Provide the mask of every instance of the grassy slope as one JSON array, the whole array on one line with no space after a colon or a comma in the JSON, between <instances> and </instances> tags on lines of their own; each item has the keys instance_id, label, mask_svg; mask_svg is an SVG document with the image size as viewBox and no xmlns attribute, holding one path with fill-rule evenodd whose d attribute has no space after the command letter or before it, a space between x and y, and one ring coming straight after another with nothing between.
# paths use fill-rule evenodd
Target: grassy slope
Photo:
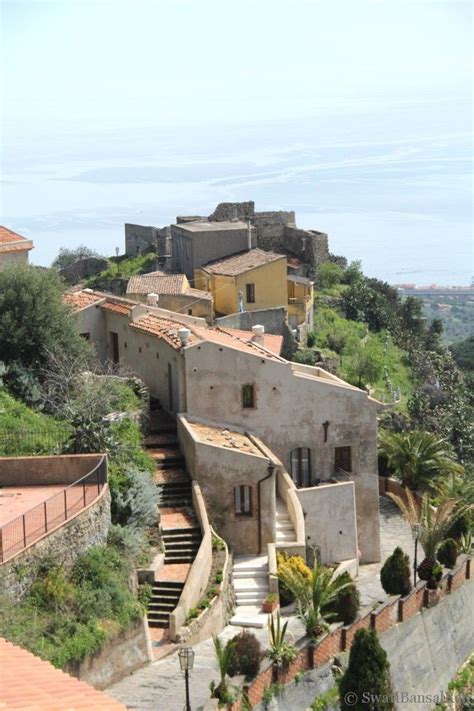
<instances>
[{"instance_id":1,"label":"grassy slope","mask_svg":"<svg viewBox=\"0 0 474 711\"><path fill-rule=\"evenodd\" d=\"M0 388L0 455L8 456L55 452L57 443L65 439L69 430L68 425L43 414L33 411L21 402L17 401L4 390ZM8 431L23 431L25 436L18 438L18 436L8 437Z\"/></svg>"}]
</instances>

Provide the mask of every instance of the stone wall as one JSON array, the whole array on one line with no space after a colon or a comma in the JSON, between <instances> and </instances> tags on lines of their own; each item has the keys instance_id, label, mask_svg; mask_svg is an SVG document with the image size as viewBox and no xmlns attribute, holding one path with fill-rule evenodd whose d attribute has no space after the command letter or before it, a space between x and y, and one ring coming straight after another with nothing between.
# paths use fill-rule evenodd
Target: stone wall
<instances>
[{"instance_id":1,"label":"stone wall","mask_svg":"<svg viewBox=\"0 0 474 711\"><path fill-rule=\"evenodd\" d=\"M231 580L231 557L228 551L227 545L225 545L225 561L223 571L223 577L218 596L214 597L209 607L203 610L199 617L194 620L188 625L182 626L176 640L180 643L185 643L189 645L193 645L206 639L208 639L215 634L219 634L228 623L233 613L235 606L235 595L233 586Z\"/></svg>"},{"instance_id":2,"label":"stone wall","mask_svg":"<svg viewBox=\"0 0 474 711\"><path fill-rule=\"evenodd\" d=\"M107 268L108 262L105 258L97 257L87 257L78 260L69 266L64 268L59 271L60 276L69 284L76 284L84 279L98 274Z\"/></svg>"},{"instance_id":3,"label":"stone wall","mask_svg":"<svg viewBox=\"0 0 474 711\"><path fill-rule=\"evenodd\" d=\"M43 537L13 558L0 566L0 586L3 592L14 601L19 599L34 581L38 566L45 557L52 556L65 566L69 567L93 545L100 545L106 542L111 523L110 514L110 493L106 484L100 497L86 508L59 528Z\"/></svg>"},{"instance_id":4,"label":"stone wall","mask_svg":"<svg viewBox=\"0 0 474 711\"><path fill-rule=\"evenodd\" d=\"M127 256L135 256L152 248L156 248L158 240L157 235L157 228L152 226L147 226L125 223L125 252Z\"/></svg>"},{"instance_id":5,"label":"stone wall","mask_svg":"<svg viewBox=\"0 0 474 711\"><path fill-rule=\"evenodd\" d=\"M132 626L104 644L101 650L87 657L81 662L69 665L64 669L69 674L92 685L97 689L102 690L107 688L138 669L152 662L153 658L146 619L139 619Z\"/></svg>"},{"instance_id":6,"label":"stone wall","mask_svg":"<svg viewBox=\"0 0 474 711\"><path fill-rule=\"evenodd\" d=\"M240 202L236 203L228 202L219 203L213 213L208 217L209 221L228 221L239 220L246 221L253 218L255 211L255 204L252 200L245 202Z\"/></svg>"}]
</instances>

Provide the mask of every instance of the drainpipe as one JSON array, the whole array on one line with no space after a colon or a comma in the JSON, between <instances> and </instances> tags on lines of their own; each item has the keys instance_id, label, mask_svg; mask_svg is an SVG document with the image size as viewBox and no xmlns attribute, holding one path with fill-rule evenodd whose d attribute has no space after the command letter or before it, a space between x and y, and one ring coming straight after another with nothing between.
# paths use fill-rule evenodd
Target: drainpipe
<instances>
[{"instance_id":1,"label":"drainpipe","mask_svg":"<svg viewBox=\"0 0 474 711\"><path fill-rule=\"evenodd\" d=\"M261 484L265 481L272 477L275 469L275 465L269 460L268 470L268 474L257 482L258 513L258 526L259 548L259 553L262 554L262 524L261 515L262 517L261 508Z\"/></svg>"}]
</instances>

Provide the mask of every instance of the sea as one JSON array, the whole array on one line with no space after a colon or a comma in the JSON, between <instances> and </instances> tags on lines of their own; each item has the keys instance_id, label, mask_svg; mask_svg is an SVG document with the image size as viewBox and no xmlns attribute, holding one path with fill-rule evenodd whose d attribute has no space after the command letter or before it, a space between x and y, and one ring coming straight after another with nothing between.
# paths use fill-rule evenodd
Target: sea
<instances>
[{"instance_id":1,"label":"sea","mask_svg":"<svg viewBox=\"0 0 474 711\"><path fill-rule=\"evenodd\" d=\"M472 139L469 101L455 96L442 101L380 103L376 101L326 105L304 116L274 116L253 120L251 114L229 117L224 121L193 121L192 112L171 124L153 120L128 122L120 117L104 122L70 120L52 125L28 122L5 126L1 171L1 223L34 240L33 264L49 265L60 248L85 244L106 255L124 251L124 222L161 226L174 222L177 215L209 215L220 201L254 200L257 210L295 210L298 226L328 233L331 252L361 262L365 273L395 283L465 285L471 282L473 271L472 192Z\"/></svg>"}]
</instances>

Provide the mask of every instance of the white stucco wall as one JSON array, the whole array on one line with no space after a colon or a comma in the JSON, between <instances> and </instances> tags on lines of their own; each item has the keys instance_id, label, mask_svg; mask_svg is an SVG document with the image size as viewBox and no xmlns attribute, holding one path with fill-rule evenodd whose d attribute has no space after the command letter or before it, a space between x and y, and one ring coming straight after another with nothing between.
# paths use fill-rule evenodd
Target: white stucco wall
<instances>
[{"instance_id":1,"label":"white stucco wall","mask_svg":"<svg viewBox=\"0 0 474 711\"><path fill-rule=\"evenodd\" d=\"M302 507L305 523L306 545L310 547L316 546L320 549L321 563L332 563L350 559L357 559L357 535L355 490L352 482L348 482L296 490L297 495Z\"/></svg>"}]
</instances>

